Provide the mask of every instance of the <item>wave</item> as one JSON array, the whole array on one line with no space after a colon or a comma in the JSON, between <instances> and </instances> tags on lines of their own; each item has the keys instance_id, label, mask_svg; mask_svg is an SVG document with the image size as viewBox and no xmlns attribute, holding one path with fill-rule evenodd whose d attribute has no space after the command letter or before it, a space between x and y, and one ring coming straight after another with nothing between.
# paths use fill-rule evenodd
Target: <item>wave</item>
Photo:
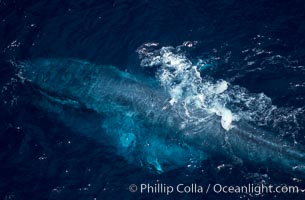
<instances>
[{"instance_id":1,"label":"wave","mask_svg":"<svg viewBox=\"0 0 305 200\"><path fill-rule=\"evenodd\" d=\"M213 113L221 117L220 123L225 130L229 130L233 126L234 122L241 120L245 120L255 124L279 132L278 137L287 137L296 143L304 141L297 141L296 136L301 134L302 126L302 120L305 115L305 111L304 107L294 109L286 107L278 107L272 103L272 99L263 93L251 93L245 88L238 85L234 85L224 79L216 80L209 75L205 74L206 70L212 67L216 67L217 63L212 64L209 60L198 57L192 58L188 58L188 49L195 46L198 42L185 42L181 45L176 47L160 47L158 43L147 43L139 47L137 51L143 68L154 68L156 71L156 78L163 87L169 94L171 98L169 102L173 105L178 103L184 105L186 115L193 120L203 120L195 117L192 113L198 109L202 109L209 113Z\"/></svg>"}]
</instances>

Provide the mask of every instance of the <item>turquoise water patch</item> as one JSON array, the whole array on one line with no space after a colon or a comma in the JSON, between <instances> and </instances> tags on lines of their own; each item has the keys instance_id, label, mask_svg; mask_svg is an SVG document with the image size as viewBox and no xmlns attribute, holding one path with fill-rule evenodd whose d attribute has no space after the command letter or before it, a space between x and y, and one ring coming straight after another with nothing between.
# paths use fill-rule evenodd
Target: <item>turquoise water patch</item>
<instances>
[{"instance_id":1,"label":"turquoise water patch","mask_svg":"<svg viewBox=\"0 0 305 200\"><path fill-rule=\"evenodd\" d=\"M175 140L170 137L170 130L166 130L166 128L154 127L147 127L147 124L134 113L129 112L125 110L121 110L112 113L113 115L103 120L102 125L108 135L113 140L119 155L123 156L129 162L137 165L138 164L145 166L149 169L158 173L181 167L186 167L191 160L202 160L207 158L205 154L200 150L196 149L196 150L184 144L179 144L179 139ZM116 107L121 109L123 107Z\"/></svg>"}]
</instances>

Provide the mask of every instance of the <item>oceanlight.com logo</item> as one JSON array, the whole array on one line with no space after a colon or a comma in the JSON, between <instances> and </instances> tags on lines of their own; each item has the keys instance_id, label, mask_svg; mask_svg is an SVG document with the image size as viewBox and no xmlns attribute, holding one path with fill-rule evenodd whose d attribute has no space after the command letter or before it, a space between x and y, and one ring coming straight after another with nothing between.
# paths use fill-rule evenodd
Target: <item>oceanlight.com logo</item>
<instances>
[{"instance_id":1,"label":"oceanlight.com logo","mask_svg":"<svg viewBox=\"0 0 305 200\"><path fill-rule=\"evenodd\" d=\"M133 193L137 192L143 194L160 194L169 195L173 193L188 194L207 194L211 192L218 194L250 194L258 196L264 194L300 194L305 193L305 189L303 189L297 186L277 185L279 186L260 184L237 185L231 186L219 184L209 184L205 186L194 183L190 184L184 184L170 185L162 183L151 184L147 183L145 184L138 184L140 185L131 184L129 187L129 191Z\"/></svg>"}]
</instances>

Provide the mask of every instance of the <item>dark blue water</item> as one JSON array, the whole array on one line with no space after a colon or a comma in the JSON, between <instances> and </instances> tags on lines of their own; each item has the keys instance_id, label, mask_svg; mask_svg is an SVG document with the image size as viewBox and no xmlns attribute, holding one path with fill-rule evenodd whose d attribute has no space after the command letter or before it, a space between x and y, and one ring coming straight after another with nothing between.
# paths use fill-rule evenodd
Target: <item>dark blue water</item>
<instances>
[{"instance_id":1,"label":"dark blue water","mask_svg":"<svg viewBox=\"0 0 305 200\"><path fill-rule=\"evenodd\" d=\"M82 0L72 1L46 0L30 1L0 0L0 85L1 89L0 114L0 199L221 199L258 198L254 196L241 194L218 194L211 192L207 194L173 194L169 196L162 194L146 194L132 193L128 190L129 184L154 183L165 183L170 185L195 183L206 186L209 184L220 183L224 185L243 185L251 183L282 184L305 187L302 177L292 176L282 171L232 162L221 157L204 160L198 166L191 169L185 166L159 174L137 164L132 164L116 153L113 147L76 133L50 113L32 104L33 97L39 93L33 85L20 79L15 63L38 58L75 58L102 65L112 65L135 74L141 73L154 78L157 69L143 66L140 50L148 43L157 43L157 47L152 47L149 51L157 55L161 48L170 46L184 55L190 61L195 63L200 59L211 66L202 71L202 76L208 76L214 80L222 79L231 84L247 89L247 94L257 94L262 93L273 102L254 101L245 112L253 115L253 123L260 124L279 134L283 139L305 145L305 2L301 0L283 1L238 1L230 0L202 1L198 0L184 1L165 0L151 1L147 0L139 1L112 1ZM257 197L267 199L304 199L304 194L265 194ZM75 114L86 117L91 122L99 123L103 119L93 111L82 109L71 111ZM272 106L279 108L269 115L264 115ZM257 105L266 105L266 110L260 109Z\"/></svg>"}]
</instances>

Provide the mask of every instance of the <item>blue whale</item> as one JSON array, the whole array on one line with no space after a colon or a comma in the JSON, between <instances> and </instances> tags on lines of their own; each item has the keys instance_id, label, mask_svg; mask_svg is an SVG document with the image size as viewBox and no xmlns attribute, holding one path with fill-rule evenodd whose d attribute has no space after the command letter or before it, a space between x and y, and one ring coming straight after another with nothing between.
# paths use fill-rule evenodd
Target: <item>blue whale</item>
<instances>
[{"instance_id":1,"label":"blue whale","mask_svg":"<svg viewBox=\"0 0 305 200\"><path fill-rule=\"evenodd\" d=\"M202 121L192 121L185 111L184 105L178 103L173 106L170 102L170 96L154 79L150 79L142 75L134 75L112 66L103 66L84 61L73 59L38 59L31 61L19 62L20 76L38 88L42 95L41 100L32 102L48 112L55 114L62 121L82 134L87 135L116 148L119 155L123 156L132 163L138 163L160 172L188 165L194 161L201 161L211 156L223 156L258 167L275 168L293 176L305 177L305 159L304 148L279 138L274 134L250 123L245 120L239 120L227 131L221 125L219 116L201 109L193 109L191 114L198 119L206 119ZM92 111L98 115L103 116L99 122L91 121L87 127L97 127L94 131L89 128L83 128L86 118L81 119L68 112L62 107L70 107L74 109L84 108Z\"/></svg>"}]
</instances>

